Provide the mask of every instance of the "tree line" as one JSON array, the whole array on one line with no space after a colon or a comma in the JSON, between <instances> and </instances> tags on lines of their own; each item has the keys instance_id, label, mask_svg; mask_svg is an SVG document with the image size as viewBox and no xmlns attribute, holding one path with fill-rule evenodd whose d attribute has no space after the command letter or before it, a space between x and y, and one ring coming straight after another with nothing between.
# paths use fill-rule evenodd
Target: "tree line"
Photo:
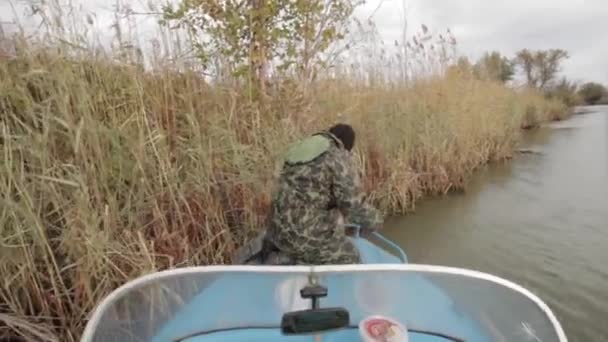
<instances>
[{"instance_id":1,"label":"tree line","mask_svg":"<svg viewBox=\"0 0 608 342\"><path fill-rule=\"evenodd\" d=\"M332 53L330 47L342 42L343 49L348 49L349 44L343 41L350 31L354 10L364 1L338 0L234 0L228 1L200 0L183 0L174 5L166 5L163 9L162 23L187 30L203 68L210 70L219 78L244 80L248 84L252 99L263 99L267 91L266 86L269 75L278 73L297 78L304 86L313 80L330 61ZM516 73L520 73L527 87L537 89L550 97L558 97L569 105L601 103L608 100L606 89L603 85L594 83L580 85L565 78L558 78L563 61L569 58L569 53L561 49L538 50L522 49L509 58L496 51L486 53L473 65L465 56L458 61L457 66L466 68L478 78L506 83L513 80Z\"/></svg>"},{"instance_id":2,"label":"tree line","mask_svg":"<svg viewBox=\"0 0 608 342\"><path fill-rule=\"evenodd\" d=\"M460 67L468 68L475 77L505 83L512 81L517 73L520 73L526 86L544 92L546 96L559 98L569 105L585 104L590 105L608 103L608 91L604 85L592 82L579 84L559 75L563 61L569 58L569 53L561 49L537 50L523 49L515 53L515 57L509 58L496 51L486 53L473 64L464 56L459 62Z\"/></svg>"}]
</instances>

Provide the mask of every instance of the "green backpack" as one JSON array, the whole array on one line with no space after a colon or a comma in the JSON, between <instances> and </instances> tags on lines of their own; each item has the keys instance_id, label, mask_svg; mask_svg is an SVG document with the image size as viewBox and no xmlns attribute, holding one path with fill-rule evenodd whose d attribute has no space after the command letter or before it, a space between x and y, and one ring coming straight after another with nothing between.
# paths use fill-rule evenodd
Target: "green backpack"
<instances>
[{"instance_id":1,"label":"green backpack","mask_svg":"<svg viewBox=\"0 0 608 342\"><path fill-rule=\"evenodd\" d=\"M310 162L317 158L329 150L331 143L330 138L322 134L316 134L305 139L291 146L286 153L284 159L286 163L293 164L301 164Z\"/></svg>"}]
</instances>

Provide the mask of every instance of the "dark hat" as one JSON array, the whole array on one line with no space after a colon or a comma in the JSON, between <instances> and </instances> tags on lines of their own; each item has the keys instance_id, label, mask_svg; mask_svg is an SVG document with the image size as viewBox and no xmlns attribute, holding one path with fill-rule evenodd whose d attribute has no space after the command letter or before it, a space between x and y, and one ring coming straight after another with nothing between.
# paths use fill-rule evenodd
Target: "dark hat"
<instances>
[{"instance_id":1,"label":"dark hat","mask_svg":"<svg viewBox=\"0 0 608 342\"><path fill-rule=\"evenodd\" d=\"M345 149L349 151L353 148L355 140L355 133L351 125L345 124L336 124L329 129L329 132L341 141Z\"/></svg>"}]
</instances>

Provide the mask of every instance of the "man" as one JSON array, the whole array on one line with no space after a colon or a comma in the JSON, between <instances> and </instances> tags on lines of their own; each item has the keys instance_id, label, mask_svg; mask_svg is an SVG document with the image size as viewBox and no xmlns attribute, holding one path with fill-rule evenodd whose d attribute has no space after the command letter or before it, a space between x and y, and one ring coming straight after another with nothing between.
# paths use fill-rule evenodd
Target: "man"
<instances>
[{"instance_id":1,"label":"man","mask_svg":"<svg viewBox=\"0 0 608 342\"><path fill-rule=\"evenodd\" d=\"M337 124L327 131L316 134L292 146L287 152L278 186L278 190L273 199L269 222L269 229L266 240L279 250L293 259L299 264L353 264L361 261L357 250L347 237L343 223L358 224L367 232L379 229L383 222L381 213L365 202L356 167L353 162L351 153L355 140L355 134L351 126L344 124Z\"/></svg>"}]
</instances>

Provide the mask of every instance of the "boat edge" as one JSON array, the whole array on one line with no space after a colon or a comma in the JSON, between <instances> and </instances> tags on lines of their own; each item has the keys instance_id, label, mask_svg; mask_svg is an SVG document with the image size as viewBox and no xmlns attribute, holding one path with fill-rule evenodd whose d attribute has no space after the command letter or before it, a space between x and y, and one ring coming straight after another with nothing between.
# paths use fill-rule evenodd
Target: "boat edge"
<instances>
[{"instance_id":1,"label":"boat edge","mask_svg":"<svg viewBox=\"0 0 608 342\"><path fill-rule=\"evenodd\" d=\"M280 266L258 265L227 265L195 266L166 270L148 274L132 280L116 289L103 299L91 313L80 341L92 341L94 331L102 317L102 313L118 298L128 291L169 276L218 272L249 272L272 273L328 273L353 271L362 272L395 271L412 271L424 273L444 273L467 276L473 278L489 281L504 286L522 294L535 303L548 317L557 333L560 342L567 342L568 340L564 331L556 316L545 302L529 290L509 280L490 274L478 271L454 267L420 264L358 264L352 265L306 266Z\"/></svg>"}]
</instances>

